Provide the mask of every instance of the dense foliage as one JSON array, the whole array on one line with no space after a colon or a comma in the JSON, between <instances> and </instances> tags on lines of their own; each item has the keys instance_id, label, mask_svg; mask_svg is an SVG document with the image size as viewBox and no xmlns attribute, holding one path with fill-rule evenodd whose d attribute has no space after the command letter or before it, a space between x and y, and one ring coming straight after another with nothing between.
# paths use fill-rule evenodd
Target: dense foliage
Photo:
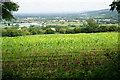
<instances>
[{"instance_id":1,"label":"dense foliage","mask_svg":"<svg viewBox=\"0 0 120 80\"><path fill-rule=\"evenodd\" d=\"M50 28L48 28L45 30L45 34L54 34L56 32Z\"/></svg>"},{"instance_id":2,"label":"dense foliage","mask_svg":"<svg viewBox=\"0 0 120 80\"><path fill-rule=\"evenodd\" d=\"M54 29L56 30L52 30L52 28L47 27L49 26L39 29L41 28L37 29L36 27L21 27L21 29L19 29L21 30L15 29L19 27L15 26L9 28L5 27L3 30L2 36L7 36L12 37L26 35L31 35L46 34L56 34L54 33L68 34L83 33L91 33L106 32L117 32L118 30L118 26L114 25L106 26L104 25L93 27L94 25L93 24L89 24L89 26L85 27L80 27L78 26L74 28L65 27L61 27L59 26L55 28ZM22 31L22 35L21 33Z\"/></svg>"},{"instance_id":3,"label":"dense foliage","mask_svg":"<svg viewBox=\"0 0 120 80\"><path fill-rule=\"evenodd\" d=\"M117 1L113 1L111 5L110 4L111 8L110 10L114 11L112 10L116 9L119 14L120 12L120 1L119 0Z\"/></svg>"},{"instance_id":4,"label":"dense foliage","mask_svg":"<svg viewBox=\"0 0 120 80\"><path fill-rule=\"evenodd\" d=\"M94 33L92 32L97 32L97 28L100 26L92 19L88 19L86 20L88 24L87 28L87 32L92 33L90 32Z\"/></svg>"},{"instance_id":5,"label":"dense foliage","mask_svg":"<svg viewBox=\"0 0 120 80\"><path fill-rule=\"evenodd\" d=\"M12 2L0 2L0 5L3 5L1 6L0 7L2 7L2 19L9 20L15 19L12 13L12 12L17 11L18 11L19 5L18 4L11 1Z\"/></svg>"},{"instance_id":6,"label":"dense foliage","mask_svg":"<svg viewBox=\"0 0 120 80\"><path fill-rule=\"evenodd\" d=\"M77 26L77 27L74 28L75 33L81 33L81 28Z\"/></svg>"},{"instance_id":7,"label":"dense foliage","mask_svg":"<svg viewBox=\"0 0 120 80\"><path fill-rule=\"evenodd\" d=\"M9 30L3 30L2 32L2 36L14 37L17 36L22 36L23 34L21 30L11 29L7 29Z\"/></svg>"}]
</instances>

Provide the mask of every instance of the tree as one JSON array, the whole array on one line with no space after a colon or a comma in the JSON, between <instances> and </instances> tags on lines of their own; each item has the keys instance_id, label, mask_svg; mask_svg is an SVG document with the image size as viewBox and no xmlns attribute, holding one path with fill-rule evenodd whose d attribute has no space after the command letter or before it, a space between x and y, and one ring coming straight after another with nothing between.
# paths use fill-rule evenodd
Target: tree
<instances>
[{"instance_id":1,"label":"tree","mask_svg":"<svg viewBox=\"0 0 120 80\"><path fill-rule=\"evenodd\" d=\"M74 29L70 28L67 28L66 31L67 34L74 34L75 33Z\"/></svg>"},{"instance_id":2,"label":"tree","mask_svg":"<svg viewBox=\"0 0 120 80\"><path fill-rule=\"evenodd\" d=\"M3 30L2 33L3 33L2 36L14 37L17 36L22 36L23 34L21 30L13 29L6 29L8 30Z\"/></svg>"},{"instance_id":3,"label":"tree","mask_svg":"<svg viewBox=\"0 0 120 80\"><path fill-rule=\"evenodd\" d=\"M15 19L15 18L12 14L12 12L17 11L18 11L19 5L18 4L11 1L9 2L0 2L0 8L2 9L2 19L8 20L9 21L13 19ZM1 7L2 7L3 8L1 8Z\"/></svg>"},{"instance_id":4,"label":"tree","mask_svg":"<svg viewBox=\"0 0 120 80\"><path fill-rule=\"evenodd\" d=\"M61 28L59 31L60 33L65 34L66 32L66 28Z\"/></svg>"},{"instance_id":5,"label":"tree","mask_svg":"<svg viewBox=\"0 0 120 80\"><path fill-rule=\"evenodd\" d=\"M115 8L119 14L120 12L120 1L115 1L115 0L111 3L113 4L110 4L111 8L109 9L113 11Z\"/></svg>"},{"instance_id":6,"label":"tree","mask_svg":"<svg viewBox=\"0 0 120 80\"><path fill-rule=\"evenodd\" d=\"M31 35L33 35L38 34L39 30L33 27L30 27L26 30L29 31Z\"/></svg>"},{"instance_id":7,"label":"tree","mask_svg":"<svg viewBox=\"0 0 120 80\"><path fill-rule=\"evenodd\" d=\"M54 34L56 32L50 28L48 28L45 30L45 34Z\"/></svg>"},{"instance_id":8,"label":"tree","mask_svg":"<svg viewBox=\"0 0 120 80\"><path fill-rule=\"evenodd\" d=\"M87 28L87 32L96 32L98 27L100 26L92 19L88 19L86 20L88 24Z\"/></svg>"},{"instance_id":9,"label":"tree","mask_svg":"<svg viewBox=\"0 0 120 80\"><path fill-rule=\"evenodd\" d=\"M108 31L117 31L118 27L114 25L110 25L112 26L108 26Z\"/></svg>"},{"instance_id":10,"label":"tree","mask_svg":"<svg viewBox=\"0 0 120 80\"><path fill-rule=\"evenodd\" d=\"M118 17L118 23L120 26L120 1L119 0L115 1L115 0L111 3L113 4L110 4L111 8L109 9L113 11L115 8L117 10L119 17L118 15L119 19ZM118 27L118 31L120 32L120 27Z\"/></svg>"},{"instance_id":11,"label":"tree","mask_svg":"<svg viewBox=\"0 0 120 80\"><path fill-rule=\"evenodd\" d=\"M47 26L46 27L42 27L42 30L45 30L51 27Z\"/></svg>"},{"instance_id":12,"label":"tree","mask_svg":"<svg viewBox=\"0 0 120 80\"><path fill-rule=\"evenodd\" d=\"M78 26L74 28L75 33L80 33L81 32L81 28Z\"/></svg>"},{"instance_id":13,"label":"tree","mask_svg":"<svg viewBox=\"0 0 120 80\"><path fill-rule=\"evenodd\" d=\"M58 32L59 32L62 27L61 26L56 26L55 28L57 33Z\"/></svg>"},{"instance_id":14,"label":"tree","mask_svg":"<svg viewBox=\"0 0 120 80\"><path fill-rule=\"evenodd\" d=\"M107 26L100 26L99 28L98 26L97 32L107 32Z\"/></svg>"}]
</instances>

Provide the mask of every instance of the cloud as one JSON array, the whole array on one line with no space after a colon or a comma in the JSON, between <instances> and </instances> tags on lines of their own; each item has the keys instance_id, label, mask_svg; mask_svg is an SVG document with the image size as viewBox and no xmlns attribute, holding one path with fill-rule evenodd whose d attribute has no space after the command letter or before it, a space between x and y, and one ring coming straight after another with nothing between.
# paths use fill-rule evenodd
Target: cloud
<instances>
[{"instance_id":1,"label":"cloud","mask_svg":"<svg viewBox=\"0 0 120 80\"><path fill-rule=\"evenodd\" d=\"M20 6L20 10L17 12L22 13L33 13L48 12L77 12L87 10L104 9L102 8L106 9L104 8L109 8L109 6L113 0L12 0L17 2L18 2L18 3Z\"/></svg>"}]
</instances>

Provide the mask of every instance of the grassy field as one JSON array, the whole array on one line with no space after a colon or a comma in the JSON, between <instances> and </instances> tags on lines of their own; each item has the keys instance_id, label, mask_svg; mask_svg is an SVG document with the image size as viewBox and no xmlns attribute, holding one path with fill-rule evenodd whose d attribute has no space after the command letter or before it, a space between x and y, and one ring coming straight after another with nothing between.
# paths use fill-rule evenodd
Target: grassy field
<instances>
[{"instance_id":1,"label":"grassy field","mask_svg":"<svg viewBox=\"0 0 120 80\"><path fill-rule=\"evenodd\" d=\"M113 33L92 33L84 34L86 33L78 34L58 34L40 35L36 35L16 37L3 37L2 40L2 56L3 64L2 62L3 72L3 77L6 78L6 76L13 78L19 77L26 78L76 78L85 79L92 78L91 75L95 71L97 67L104 65L109 61L115 58L118 53L117 54L118 46L118 33L111 32Z\"/></svg>"},{"instance_id":2,"label":"grassy field","mask_svg":"<svg viewBox=\"0 0 120 80\"><path fill-rule=\"evenodd\" d=\"M83 24L75 22L64 22L64 24L63 24L59 22L51 22L47 23L47 25L51 25L56 26L54 25L63 26L73 25L78 26L83 25Z\"/></svg>"}]
</instances>

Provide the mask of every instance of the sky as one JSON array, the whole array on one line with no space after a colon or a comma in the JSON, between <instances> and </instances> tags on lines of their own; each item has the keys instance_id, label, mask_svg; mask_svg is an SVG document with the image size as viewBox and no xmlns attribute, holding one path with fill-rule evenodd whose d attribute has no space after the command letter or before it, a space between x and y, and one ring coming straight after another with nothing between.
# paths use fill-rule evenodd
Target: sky
<instances>
[{"instance_id":1,"label":"sky","mask_svg":"<svg viewBox=\"0 0 120 80\"><path fill-rule=\"evenodd\" d=\"M109 6L112 2L114 0L11 0L18 3L20 7L18 12L16 13L62 13L77 12L89 11L96 10L107 9L111 8Z\"/></svg>"}]
</instances>

